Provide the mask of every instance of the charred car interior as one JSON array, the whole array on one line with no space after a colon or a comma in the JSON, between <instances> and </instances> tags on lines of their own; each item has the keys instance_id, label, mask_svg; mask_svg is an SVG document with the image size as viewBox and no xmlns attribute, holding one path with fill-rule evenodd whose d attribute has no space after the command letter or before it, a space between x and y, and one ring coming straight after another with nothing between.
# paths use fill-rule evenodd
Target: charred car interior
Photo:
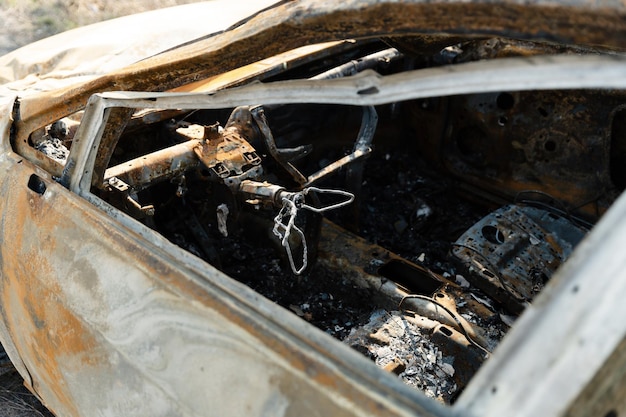
<instances>
[{"instance_id":1,"label":"charred car interior","mask_svg":"<svg viewBox=\"0 0 626 417\"><path fill-rule=\"evenodd\" d=\"M101 177L94 176L90 193L152 229L174 243L357 350L409 384L444 403L452 404L510 327L626 185L624 164L625 94L597 90L549 91L509 91L407 100L372 106L321 104L257 104L217 109L178 109L126 108L102 133L114 144L98 155L98 164L109 161ZM589 54L595 51L499 38L470 41L445 48L431 56L418 55L409 39L356 43L335 53L262 80L268 82L292 79L329 80L369 70L385 76L411 70L489 59L544 54ZM81 114L55 122L29 140L36 149L65 166Z\"/></svg>"},{"instance_id":2,"label":"charred car interior","mask_svg":"<svg viewBox=\"0 0 626 417\"><path fill-rule=\"evenodd\" d=\"M62 109L45 115L29 97L16 100L10 132L12 165L27 179L28 195L10 197L29 225L48 215L58 220L34 229L16 245L43 260L24 266L5 254L5 304L27 318L7 319L0 333L13 335L6 349L29 387L55 412L80 415L86 410L135 415L201 415L209 404L216 415L264 415L279 408L284 414L383 415L498 415L521 401L531 383L538 390L564 381L558 395L568 404L554 407L547 392L526 403L519 413L562 407L553 415L619 415L626 371L611 374L609 362L599 357L584 381L569 352L599 350L615 364L623 364L624 341L608 309L625 288L607 272L592 286L593 265L620 269L596 253L589 268L575 250L589 254L620 238L597 226L626 187L626 83L624 57L612 47L552 41L550 36L477 36L422 35L372 28L386 35L319 43L266 56L217 75L178 69L145 81L131 67L133 85L112 77L102 82L129 88L100 88L97 80L81 91L49 96ZM527 340L545 348L526 372L518 367L533 354ZM260 381L232 394L228 384L238 384L246 373ZM101 398L81 382L96 380L103 386ZM2 222L2 230L22 229L21 219ZM17 288L37 288L30 299ZM542 378L541 369L555 369L550 378ZM43 241L52 252L33 249ZM584 310L601 303L598 314ZM595 399L586 405L582 391ZM190 65L208 65L193 57ZM521 371L519 384L510 376Z\"/></svg>"}]
</instances>

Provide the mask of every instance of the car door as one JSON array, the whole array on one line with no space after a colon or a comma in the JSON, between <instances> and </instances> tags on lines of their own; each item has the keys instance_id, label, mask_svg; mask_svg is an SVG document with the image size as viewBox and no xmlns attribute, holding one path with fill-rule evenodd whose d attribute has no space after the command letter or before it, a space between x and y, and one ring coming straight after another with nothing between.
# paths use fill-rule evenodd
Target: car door
<instances>
[{"instance_id":1,"label":"car door","mask_svg":"<svg viewBox=\"0 0 626 417\"><path fill-rule=\"evenodd\" d=\"M70 191L43 169L13 153L8 142L9 122L5 120L2 131L0 223L0 306L2 314L0 337L29 387L57 415L163 416L180 415L408 415L430 415L447 412L387 375L381 376L374 364L245 287L88 193L82 196ZM73 146L75 169L89 169L95 150L91 145ZM97 120L92 132L100 132L103 119L96 108L93 119L88 112L82 120ZM81 175L68 175L80 183Z\"/></svg>"}]
</instances>

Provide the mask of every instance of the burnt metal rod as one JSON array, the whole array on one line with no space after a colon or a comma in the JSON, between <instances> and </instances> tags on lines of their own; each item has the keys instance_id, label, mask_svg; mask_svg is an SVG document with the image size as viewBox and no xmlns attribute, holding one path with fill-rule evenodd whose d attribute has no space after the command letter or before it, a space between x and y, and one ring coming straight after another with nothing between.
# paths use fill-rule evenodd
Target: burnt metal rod
<instances>
[{"instance_id":1,"label":"burnt metal rod","mask_svg":"<svg viewBox=\"0 0 626 417\"><path fill-rule=\"evenodd\" d=\"M371 54L366 56L343 64L310 78L310 80L324 80L349 76L353 75L367 69L371 69L375 68L382 63L388 63L403 56L396 48L390 48L385 50Z\"/></svg>"}]
</instances>

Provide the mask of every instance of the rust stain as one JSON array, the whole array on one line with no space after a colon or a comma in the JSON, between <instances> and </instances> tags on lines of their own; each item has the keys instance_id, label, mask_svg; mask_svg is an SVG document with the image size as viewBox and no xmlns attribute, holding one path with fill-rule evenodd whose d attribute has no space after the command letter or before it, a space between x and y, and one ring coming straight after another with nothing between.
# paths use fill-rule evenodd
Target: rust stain
<instances>
[{"instance_id":1,"label":"rust stain","mask_svg":"<svg viewBox=\"0 0 626 417\"><path fill-rule=\"evenodd\" d=\"M216 311L231 325L237 326L248 333L289 363L289 367L310 376L314 381L332 392L341 393L341 397L348 398L375 415L388 415L392 411L384 404L355 386L350 380L350 374L360 373L358 369L350 369L346 366L334 370L319 362L314 356L305 352L312 351L323 354L341 364L340 359L322 346L316 343L292 333L291 337L298 338L298 347L285 342L283 338L276 337L277 325L276 317L268 317L262 311L258 311L258 316L248 314L239 308L235 309L230 303L235 302L256 310L255 305L250 305L248 300L233 293L223 296L219 296L223 289L213 283L209 282L209 286L213 287L210 293L196 282L181 278L180 274L170 268L151 253L140 250L133 253L143 265L160 269L158 275L161 281L167 284L169 288L185 299L197 301L203 305ZM420 408L420 406L390 390L382 395L392 397L397 404L403 404L412 409ZM431 414L424 410L424 415ZM121 244L126 245L122 238ZM266 325L260 326L261 321Z\"/></svg>"},{"instance_id":2,"label":"rust stain","mask_svg":"<svg viewBox=\"0 0 626 417\"><path fill-rule=\"evenodd\" d=\"M15 197L4 203L2 209L10 212L11 216L4 216L2 223L4 236L14 236L11 244L2 244L2 301L3 315L16 346L33 380L32 389L44 402L57 401L63 406L55 403L45 404L61 411L76 415L77 411L67 385L65 374L73 369L78 370L85 366L98 366L98 343L91 332L69 308L62 297L63 291L59 283L57 273L41 249L54 253L57 242L54 234L57 229L59 220L50 209L44 197L25 188L29 176L17 175L7 178L1 190Z\"/></svg>"},{"instance_id":3,"label":"rust stain","mask_svg":"<svg viewBox=\"0 0 626 417\"><path fill-rule=\"evenodd\" d=\"M142 271L159 285L187 302L198 303L222 316L227 326L237 326L290 364L285 370L286 380L293 378L306 386L302 375L308 375L315 384L333 395L325 396L328 405L334 401L334 394L349 399L375 415L388 415L393 412L387 401L392 398L396 405L415 410L421 407L391 390L381 394L385 401L380 401L363 387L355 385L351 378L358 376L377 386L376 379L347 364L342 365L342 359L318 342L290 333L291 342L286 342L285 330L277 317L268 317L266 311L258 309L251 298L219 283L199 276L189 279L189 270L180 271L172 266L180 264L172 255L157 248L142 246L142 239L132 233L124 233L93 216L94 208L85 202L83 206L77 204L79 200L37 194L24 189L31 171L18 169L19 173L7 179L2 185L2 191L13 197L0 202L0 210L11 210L16 216L5 216L2 225L5 235L16 236L11 245L2 245L2 303L11 336L33 379L33 388L48 406L60 413L72 415L78 414L65 376L74 369L79 370L86 366L106 369L108 365L95 329L81 320L67 303L62 286L64 278L55 264L45 259L40 251L43 242L50 247L61 244L59 230L71 228L76 221L93 236L100 236L103 245L113 247L127 256L127 262ZM60 186L50 183L46 193L64 192ZM322 356L330 357L331 366L318 359ZM80 213L80 218L73 218L67 213ZM26 256L31 262L23 262Z\"/></svg>"},{"instance_id":4,"label":"rust stain","mask_svg":"<svg viewBox=\"0 0 626 417\"><path fill-rule=\"evenodd\" d=\"M173 176L177 173L182 173L189 169L198 166L198 160L194 154L193 150L200 142L196 140L189 140L189 141L143 156L131 160L110 168L105 171L104 178L105 182L112 177L118 177L136 190L147 187L157 180Z\"/></svg>"},{"instance_id":5,"label":"rust stain","mask_svg":"<svg viewBox=\"0 0 626 417\"><path fill-rule=\"evenodd\" d=\"M210 76L229 68L235 68L251 59L244 52L259 47L257 55L270 55L301 43L352 36L378 36L391 33L390 22L397 23L397 28L409 33L436 29L454 32L492 31L517 34L527 38L541 37L540 33L555 33L563 39L591 42L607 42L623 47L626 30L620 17L600 11L586 18L587 10L575 9L569 15L563 8L542 8L534 4L526 8L510 5L472 5L472 14L465 16L465 8L458 4L408 5L385 4L389 9L379 7L335 13L319 17L302 17L264 30L245 42L236 40L236 32L217 39L218 48L196 56L195 45L187 56L184 51L166 57L175 57L171 64L165 64L160 57L72 90L50 94L24 101L22 119L18 124L18 143L23 143L30 131L81 108L90 94L113 88L158 90L175 87L200 77ZM63 303L58 285L44 282L34 278L48 275L56 278L56 271L38 254L37 245L57 243L53 237L59 220L45 214L47 207L36 193L31 193L18 204L11 207L15 219L6 225L16 240L2 249L6 291L2 304L16 310L5 313L5 317L22 317L10 327L12 334L21 341L19 347L27 358L37 358L38 363L26 363L33 369L36 391L42 384L69 408L73 403L63 389L63 377L59 361L63 355L79 359L81 364L97 366L98 360L93 354L99 344L89 330ZM209 283L214 293L209 293L199 283L191 281L170 266L174 263L170 256L138 247L134 238L123 236L99 223L93 227L116 238L115 245L120 251L132 253L132 259L150 274L176 291L181 298L200 301L204 306L216 310L232 324L242 328L287 360L295 368L311 376L313 380L330 390L340 392L374 413L383 413L384 406L354 387L344 375L359 371L346 367L333 371L313 360L310 356L274 337L275 332L259 326L259 318L232 308L233 301L249 304L247 300L214 283ZM598 31L598 35L588 29L607 23L616 29L617 35L607 35L608 31ZM556 197L572 194L572 190L557 181L554 186ZM332 355L321 346L306 340L299 340L303 345L318 352ZM527 187L511 181L506 187L514 191L522 191ZM21 267L23 256L28 256L38 261ZM5 189L6 194L23 188L26 182L13 184L15 190ZM32 231L35 226L38 232L27 238L25 231ZM286 11L297 10L293 4L286 4ZM565 27L572 22L581 24L575 28ZM523 20L528 17L535 26L531 27ZM495 25L495 18L508 24ZM27 340L20 332L30 336L33 340ZM458 15L458 21L449 17Z\"/></svg>"},{"instance_id":6,"label":"rust stain","mask_svg":"<svg viewBox=\"0 0 626 417\"><path fill-rule=\"evenodd\" d=\"M21 104L21 119L17 123L17 141L23 141L36 129L83 108L89 96L97 92L115 90L163 91L221 74L304 45L346 39L361 39L385 36L438 33L453 36L507 36L523 39L549 40L558 42L603 45L618 48L626 47L626 28L623 17L625 10L620 2L606 3L599 7L595 2L562 2L558 4L544 4L537 1L521 4L511 1L497 3L467 2L452 3L426 2L405 3L385 2L381 4L350 2L339 11L333 1L295 1L282 4L252 19L236 29L146 60L85 84L24 99Z\"/></svg>"}]
</instances>

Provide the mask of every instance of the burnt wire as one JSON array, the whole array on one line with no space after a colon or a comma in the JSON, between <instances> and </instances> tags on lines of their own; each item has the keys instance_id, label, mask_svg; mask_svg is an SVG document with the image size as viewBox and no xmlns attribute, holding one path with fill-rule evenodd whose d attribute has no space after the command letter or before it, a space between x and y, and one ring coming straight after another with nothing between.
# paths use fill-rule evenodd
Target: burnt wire
<instances>
[{"instance_id":1,"label":"burnt wire","mask_svg":"<svg viewBox=\"0 0 626 417\"><path fill-rule=\"evenodd\" d=\"M441 308L451 316L455 321L458 325L464 336L471 344L481 350L487 357L491 355L490 351L481 345L472 338L460 319L459 320L458 314L454 312L441 303L430 297L421 295L414 294L410 294L403 297L398 306L399 310L404 311L410 311L403 309L402 305L406 299L419 299L431 302L432 303Z\"/></svg>"},{"instance_id":2,"label":"burnt wire","mask_svg":"<svg viewBox=\"0 0 626 417\"><path fill-rule=\"evenodd\" d=\"M194 114L200 110L198 109L196 109L189 112L183 117L179 120L179 122L183 122L184 121Z\"/></svg>"},{"instance_id":3,"label":"burnt wire","mask_svg":"<svg viewBox=\"0 0 626 417\"><path fill-rule=\"evenodd\" d=\"M563 202L555 198L551 195L545 192L538 190L525 190L517 193L514 199L513 203L543 208L556 214L565 217L570 221L587 229L591 229L594 225L576 216L573 216L570 211ZM531 194L535 194L547 197L552 201L553 205L549 203L533 199ZM602 195L597 195L599 196L587 201L579 204L572 208L575 210L588 204L598 200ZM523 198L524 194L528 194L527 200ZM560 207L555 207L556 204Z\"/></svg>"}]
</instances>

